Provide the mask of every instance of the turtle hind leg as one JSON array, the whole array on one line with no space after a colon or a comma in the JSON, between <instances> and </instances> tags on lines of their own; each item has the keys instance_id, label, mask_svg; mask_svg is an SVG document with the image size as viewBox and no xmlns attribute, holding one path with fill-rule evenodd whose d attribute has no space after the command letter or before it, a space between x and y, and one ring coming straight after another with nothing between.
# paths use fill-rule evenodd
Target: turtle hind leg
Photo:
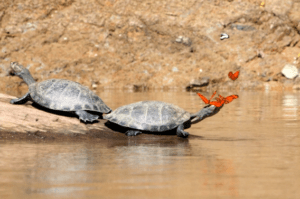
<instances>
[{"instance_id":1,"label":"turtle hind leg","mask_svg":"<svg viewBox=\"0 0 300 199\"><path fill-rule=\"evenodd\" d=\"M75 112L79 117L79 119L85 122L92 122L97 121L98 117L99 117L98 115L94 115L87 112L87 111L82 110L78 110Z\"/></svg>"},{"instance_id":2,"label":"turtle hind leg","mask_svg":"<svg viewBox=\"0 0 300 199\"><path fill-rule=\"evenodd\" d=\"M128 136L135 136L142 133L141 131L135 130L128 130L128 132L127 130L125 134Z\"/></svg>"},{"instance_id":3,"label":"turtle hind leg","mask_svg":"<svg viewBox=\"0 0 300 199\"><path fill-rule=\"evenodd\" d=\"M184 131L184 125L182 124L178 126L176 130L178 138L179 137L185 137L183 138L188 137L189 133Z\"/></svg>"},{"instance_id":4,"label":"turtle hind leg","mask_svg":"<svg viewBox=\"0 0 300 199\"><path fill-rule=\"evenodd\" d=\"M21 98L13 99L9 102L12 104L23 104L27 102L27 101L31 99L30 94L29 92L27 93L23 96Z\"/></svg>"}]
</instances>

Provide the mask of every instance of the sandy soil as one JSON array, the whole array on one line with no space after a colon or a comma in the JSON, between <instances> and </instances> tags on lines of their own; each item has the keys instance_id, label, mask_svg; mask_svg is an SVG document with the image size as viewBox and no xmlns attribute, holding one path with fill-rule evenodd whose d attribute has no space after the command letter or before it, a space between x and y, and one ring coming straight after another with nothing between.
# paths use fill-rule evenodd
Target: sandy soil
<instances>
[{"instance_id":1,"label":"sandy soil","mask_svg":"<svg viewBox=\"0 0 300 199\"><path fill-rule=\"evenodd\" d=\"M27 90L27 85L18 78L10 76L9 66L11 61L16 61L28 67L36 80L40 81L51 78L63 78L79 82L97 91L105 89L127 89L134 90L157 89L196 89L204 90L211 89L266 89L271 90L300 89L300 77L290 80L282 76L280 72L287 63L292 64L299 68L300 38L300 2L295 0L280 1L280 0L267 1L264 6L260 6L261 1L253 0L234 1L228 0L173 1L169 0L158 1L146 0L115 1L81 0L55 0L43 1L25 0L23 1L3 1L0 5L0 71L1 81L0 88L2 92L12 95L23 95ZM240 77L233 83L227 76L228 72L240 70ZM231 38L220 40L220 33L227 33Z\"/></svg>"}]
</instances>

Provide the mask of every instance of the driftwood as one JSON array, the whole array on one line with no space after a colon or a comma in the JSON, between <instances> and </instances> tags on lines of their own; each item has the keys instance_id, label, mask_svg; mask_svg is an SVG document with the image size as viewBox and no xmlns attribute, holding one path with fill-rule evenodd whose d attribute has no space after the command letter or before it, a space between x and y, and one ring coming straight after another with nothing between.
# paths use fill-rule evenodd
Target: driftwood
<instances>
[{"instance_id":1,"label":"driftwood","mask_svg":"<svg viewBox=\"0 0 300 199\"><path fill-rule=\"evenodd\" d=\"M10 104L10 100L16 98L15 97L0 93L0 140L6 139L11 140L37 140L35 139L63 141L68 140L74 141L75 140L95 140L98 142L102 140L107 143L107 139L111 140L113 144L120 143L127 145L130 140L130 142L134 141L138 143L150 143L163 142L175 144L188 141L184 138L179 138L174 134L173 136L167 135L157 135L143 134L136 136L127 136L123 133L113 130L104 124L108 121L101 119L95 123L86 124L80 121L76 115L67 113L55 112L48 109L44 110L34 103L30 102L18 105Z\"/></svg>"}]
</instances>

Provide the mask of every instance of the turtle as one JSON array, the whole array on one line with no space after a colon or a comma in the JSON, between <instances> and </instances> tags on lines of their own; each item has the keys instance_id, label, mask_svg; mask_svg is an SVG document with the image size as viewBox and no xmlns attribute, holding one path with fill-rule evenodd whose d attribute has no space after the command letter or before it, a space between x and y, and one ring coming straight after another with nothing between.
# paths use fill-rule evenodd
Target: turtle
<instances>
[{"instance_id":1,"label":"turtle","mask_svg":"<svg viewBox=\"0 0 300 199\"><path fill-rule=\"evenodd\" d=\"M191 114L183 109L173 104L168 103L160 101L141 101L120 107L108 114L104 116L104 118L114 125L116 124L122 127L128 128L125 134L128 136L135 136L142 133L144 131L154 133L166 132L171 130L176 129L176 133L178 137L186 137L190 134L184 131L185 128L189 128L191 125L200 121L209 116L216 114L223 107L217 107L213 105L208 105L198 112L194 114Z\"/></svg>"},{"instance_id":2,"label":"turtle","mask_svg":"<svg viewBox=\"0 0 300 199\"><path fill-rule=\"evenodd\" d=\"M91 112L94 112L102 114L105 113L110 113L111 109L94 93L88 88L76 82L63 79L51 79L40 82L36 82L31 75L28 69L21 65L16 62L11 63L12 72L16 75L23 79L29 87L29 91L25 95L21 97L10 101L11 104L23 104L28 101L32 101L48 109L59 111L65 111L74 113L80 117L78 118L84 122L92 122L96 121L99 117L99 115Z\"/></svg>"}]
</instances>

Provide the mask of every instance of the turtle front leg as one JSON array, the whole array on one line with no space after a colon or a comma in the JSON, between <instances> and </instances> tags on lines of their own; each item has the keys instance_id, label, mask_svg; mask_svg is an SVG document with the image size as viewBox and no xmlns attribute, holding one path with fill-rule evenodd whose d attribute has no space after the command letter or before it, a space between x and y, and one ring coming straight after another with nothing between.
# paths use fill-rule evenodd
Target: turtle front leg
<instances>
[{"instance_id":1,"label":"turtle front leg","mask_svg":"<svg viewBox=\"0 0 300 199\"><path fill-rule=\"evenodd\" d=\"M79 119L85 122L87 121L92 122L97 121L98 117L99 117L98 115L94 115L87 112L87 111L82 110L78 110L75 112L79 117Z\"/></svg>"},{"instance_id":2,"label":"turtle front leg","mask_svg":"<svg viewBox=\"0 0 300 199\"><path fill-rule=\"evenodd\" d=\"M127 130L125 134L128 136L135 136L142 133L141 131L135 130L128 130L128 132Z\"/></svg>"},{"instance_id":3,"label":"turtle front leg","mask_svg":"<svg viewBox=\"0 0 300 199\"><path fill-rule=\"evenodd\" d=\"M23 96L21 98L13 99L9 102L12 104L23 104L27 102L27 101L31 99L30 94L29 92L27 93Z\"/></svg>"},{"instance_id":4,"label":"turtle front leg","mask_svg":"<svg viewBox=\"0 0 300 199\"><path fill-rule=\"evenodd\" d=\"M184 125L182 124L178 126L176 132L177 132L177 136L179 137L183 137L184 138L188 136L189 134L189 133L184 131Z\"/></svg>"}]
</instances>

